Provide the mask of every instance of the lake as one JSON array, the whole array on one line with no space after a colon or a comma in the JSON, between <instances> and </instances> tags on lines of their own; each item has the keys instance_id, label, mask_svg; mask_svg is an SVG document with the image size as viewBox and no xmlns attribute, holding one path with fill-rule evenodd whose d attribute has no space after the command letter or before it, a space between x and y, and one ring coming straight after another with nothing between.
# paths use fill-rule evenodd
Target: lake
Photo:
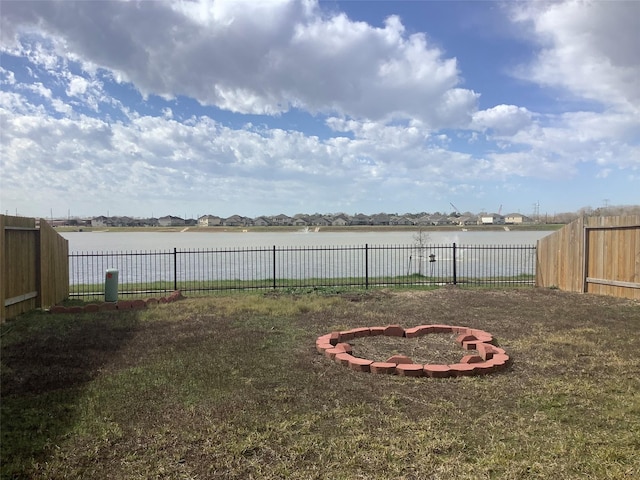
<instances>
[{"instance_id":1,"label":"lake","mask_svg":"<svg viewBox=\"0 0 640 480\"><path fill-rule=\"evenodd\" d=\"M68 239L70 252L114 252L207 248L285 246L289 247L363 245L415 245L417 231L363 232L354 231L334 232L303 232L207 232L187 231L185 232L61 232L62 237ZM554 232L552 231L435 231L426 233L426 244L489 245L535 245L538 240Z\"/></svg>"},{"instance_id":2,"label":"lake","mask_svg":"<svg viewBox=\"0 0 640 480\"><path fill-rule=\"evenodd\" d=\"M423 248L418 248L417 231L384 231L366 232L349 230L341 231L206 232L196 231L177 232L65 232L61 234L70 242L70 285L95 285L102 282L107 269L114 268L120 272L120 282L134 284L160 284L200 290L215 289L217 284L231 281L264 283L266 279L309 280L326 279L333 282L338 278L353 279L375 277L385 279L407 277L412 275L427 276L435 283L450 282L457 275L468 278L505 278L511 283L524 275L527 282L535 272L535 246L537 241L553 231L436 231L423 234Z\"/></svg>"}]
</instances>

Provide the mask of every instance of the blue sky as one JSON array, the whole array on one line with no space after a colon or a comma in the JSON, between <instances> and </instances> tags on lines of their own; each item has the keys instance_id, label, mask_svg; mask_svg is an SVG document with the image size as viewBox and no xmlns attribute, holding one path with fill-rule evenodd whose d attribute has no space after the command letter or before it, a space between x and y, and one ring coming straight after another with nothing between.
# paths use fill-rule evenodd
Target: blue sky
<instances>
[{"instance_id":1,"label":"blue sky","mask_svg":"<svg viewBox=\"0 0 640 480\"><path fill-rule=\"evenodd\" d=\"M330 1L193 1L177 2L73 1L37 2L2 1L0 9L0 209L3 213L50 217L111 215L150 216L244 215L249 216L304 213L451 212L453 203L460 211L532 214L537 203L541 214L577 211L584 207L640 204L640 171L640 2L538 1L534 2Z\"/></svg>"}]
</instances>

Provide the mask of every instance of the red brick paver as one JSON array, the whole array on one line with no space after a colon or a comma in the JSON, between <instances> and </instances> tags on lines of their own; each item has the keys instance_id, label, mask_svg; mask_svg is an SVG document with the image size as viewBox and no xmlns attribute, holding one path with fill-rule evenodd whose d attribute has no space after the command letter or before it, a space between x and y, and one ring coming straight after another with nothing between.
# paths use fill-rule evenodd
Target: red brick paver
<instances>
[{"instance_id":1,"label":"red brick paver","mask_svg":"<svg viewBox=\"0 0 640 480\"><path fill-rule=\"evenodd\" d=\"M413 338L421 336L432 333L435 333L433 326L429 325L422 325L420 326L412 327L405 330L405 336L408 338Z\"/></svg>"},{"instance_id":2,"label":"red brick paver","mask_svg":"<svg viewBox=\"0 0 640 480\"><path fill-rule=\"evenodd\" d=\"M363 372L370 372L370 366L373 362L373 361L356 357L352 357L348 362L351 369L356 371Z\"/></svg>"},{"instance_id":3,"label":"red brick paver","mask_svg":"<svg viewBox=\"0 0 640 480\"><path fill-rule=\"evenodd\" d=\"M476 355L467 355L463 357L462 358L460 362L460 363L467 364L473 364L480 363L485 361L482 356Z\"/></svg>"},{"instance_id":4,"label":"red brick paver","mask_svg":"<svg viewBox=\"0 0 640 480\"><path fill-rule=\"evenodd\" d=\"M351 354L345 353L339 353L335 356L334 360L338 363L344 366L349 366L349 364L350 360L355 358L357 357L353 357Z\"/></svg>"},{"instance_id":5,"label":"red brick paver","mask_svg":"<svg viewBox=\"0 0 640 480\"><path fill-rule=\"evenodd\" d=\"M335 347L334 346L327 342L323 343L316 343L316 349L318 352L319 353L324 354L325 350L331 349Z\"/></svg>"},{"instance_id":6,"label":"red brick paver","mask_svg":"<svg viewBox=\"0 0 640 480\"><path fill-rule=\"evenodd\" d=\"M335 348L337 349L341 349L344 353L348 353L351 354L352 352L352 346L348 343L338 343Z\"/></svg>"},{"instance_id":7,"label":"red brick paver","mask_svg":"<svg viewBox=\"0 0 640 480\"><path fill-rule=\"evenodd\" d=\"M414 363L412 359L407 356L403 355L394 355L392 356L386 360L386 363L403 364L412 364Z\"/></svg>"},{"instance_id":8,"label":"red brick paver","mask_svg":"<svg viewBox=\"0 0 640 480\"><path fill-rule=\"evenodd\" d=\"M128 310L132 309L132 301L127 300L125 301L118 301L116 304L117 311L118 310Z\"/></svg>"},{"instance_id":9,"label":"red brick paver","mask_svg":"<svg viewBox=\"0 0 640 480\"><path fill-rule=\"evenodd\" d=\"M371 373L380 374L392 374L396 373L396 363L378 362L373 362L370 366Z\"/></svg>"},{"instance_id":10,"label":"red brick paver","mask_svg":"<svg viewBox=\"0 0 640 480\"><path fill-rule=\"evenodd\" d=\"M370 332L370 336L379 336L384 335L384 334L386 327L378 326L380 327L371 327L369 328Z\"/></svg>"},{"instance_id":11,"label":"red brick paver","mask_svg":"<svg viewBox=\"0 0 640 480\"><path fill-rule=\"evenodd\" d=\"M426 364L423 368L424 372L428 377L437 378L445 378L451 376L451 371L448 365L434 364Z\"/></svg>"},{"instance_id":12,"label":"red brick paver","mask_svg":"<svg viewBox=\"0 0 640 480\"><path fill-rule=\"evenodd\" d=\"M449 365L450 371L453 376L468 376L473 375L475 368L474 364L457 363L459 364L455 364Z\"/></svg>"},{"instance_id":13,"label":"red brick paver","mask_svg":"<svg viewBox=\"0 0 640 480\"><path fill-rule=\"evenodd\" d=\"M134 299L131 303L133 309L143 309L147 307L147 303L143 300L139 299L135 300Z\"/></svg>"},{"instance_id":14,"label":"red brick paver","mask_svg":"<svg viewBox=\"0 0 640 480\"><path fill-rule=\"evenodd\" d=\"M390 325L385 328L384 333L385 336L390 336L403 337L405 336L405 332L403 328L401 326L397 325Z\"/></svg>"},{"instance_id":15,"label":"red brick paver","mask_svg":"<svg viewBox=\"0 0 640 480\"><path fill-rule=\"evenodd\" d=\"M361 328L357 328L351 329L340 333L346 333L353 334L353 338L357 338L366 337L370 336L370 328L368 327L365 327Z\"/></svg>"},{"instance_id":16,"label":"red brick paver","mask_svg":"<svg viewBox=\"0 0 640 480\"><path fill-rule=\"evenodd\" d=\"M424 366L419 364L415 364L398 364L396 367L396 373L401 376L415 377L419 377L424 376Z\"/></svg>"},{"instance_id":17,"label":"red brick paver","mask_svg":"<svg viewBox=\"0 0 640 480\"><path fill-rule=\"evenodd\" d=\"M335 347L332 348L324 350L324 355L332 360L334 360L336 355L340 353L346 353L343 349Z\"/></svg>"}]
</instances>

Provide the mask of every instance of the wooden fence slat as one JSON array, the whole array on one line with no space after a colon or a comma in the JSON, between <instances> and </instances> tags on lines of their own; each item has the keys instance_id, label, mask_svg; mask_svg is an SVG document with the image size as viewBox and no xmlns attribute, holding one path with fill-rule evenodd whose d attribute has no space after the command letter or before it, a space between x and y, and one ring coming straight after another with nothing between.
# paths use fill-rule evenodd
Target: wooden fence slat
<instances>
[{"instance_id":1,"label":"wooden fence slat","mask_svg":"<svg viewBox=\"0 0 640 480\"><path fill-rule=\"evenodd\" d=\"M587 217L579 219L567 225L560 230L538 241L537 256L536 286L555 287L566 291L592 293L627 298L640 299L640 290L634 286L640 283L640 215L611 217Z\"/></svg>"},{"instance_id":2,"label":"wooden fence slat","mask_svg":"<svg viewBox=\"0 0 640 480\"><path fill-rule=\"evenodd\" d=\"M44 220L40 220L40 228L36 228L36 222L34 218L16 217L0 215L0 322L35 308L46 308L59 302L68 297L69 289L68 252L68 241L61 236Z\"/></svg>"},{"instance_id":3,"label":"wooden fence slat","mask_svg":"<svg viewBox=\"0 0 640 480\"><path fill-rule=\"evenodd\" d=\"M40 218L40 267L41 275L40 308L47 308L57 303L61 300L68 297L69 293L69 273L68 250L68 241L61 236L44 220Z\"/></svg>"}]
</instances>

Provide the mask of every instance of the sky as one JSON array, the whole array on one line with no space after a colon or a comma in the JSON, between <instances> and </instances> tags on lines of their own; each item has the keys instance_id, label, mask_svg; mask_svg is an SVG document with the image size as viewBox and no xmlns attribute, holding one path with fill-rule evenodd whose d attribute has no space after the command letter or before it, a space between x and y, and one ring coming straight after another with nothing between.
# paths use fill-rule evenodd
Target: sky
<instances>
[{"instance_id":1,"label":"sky","mask_svg":"<svg viewBox=\"0 0 640 480\"><path fill-rule=\"evenodd\" d=\"M207 214L225 217L309 213L389 213L446 212L557 213L613 205L638 205L640 198L640 2L634 1L445 1L189 0L177 1L4 1L0 2L0 214L49 217L116 215L143 217L171 215L192 218Z\"/></svg>"}]
</instances>

